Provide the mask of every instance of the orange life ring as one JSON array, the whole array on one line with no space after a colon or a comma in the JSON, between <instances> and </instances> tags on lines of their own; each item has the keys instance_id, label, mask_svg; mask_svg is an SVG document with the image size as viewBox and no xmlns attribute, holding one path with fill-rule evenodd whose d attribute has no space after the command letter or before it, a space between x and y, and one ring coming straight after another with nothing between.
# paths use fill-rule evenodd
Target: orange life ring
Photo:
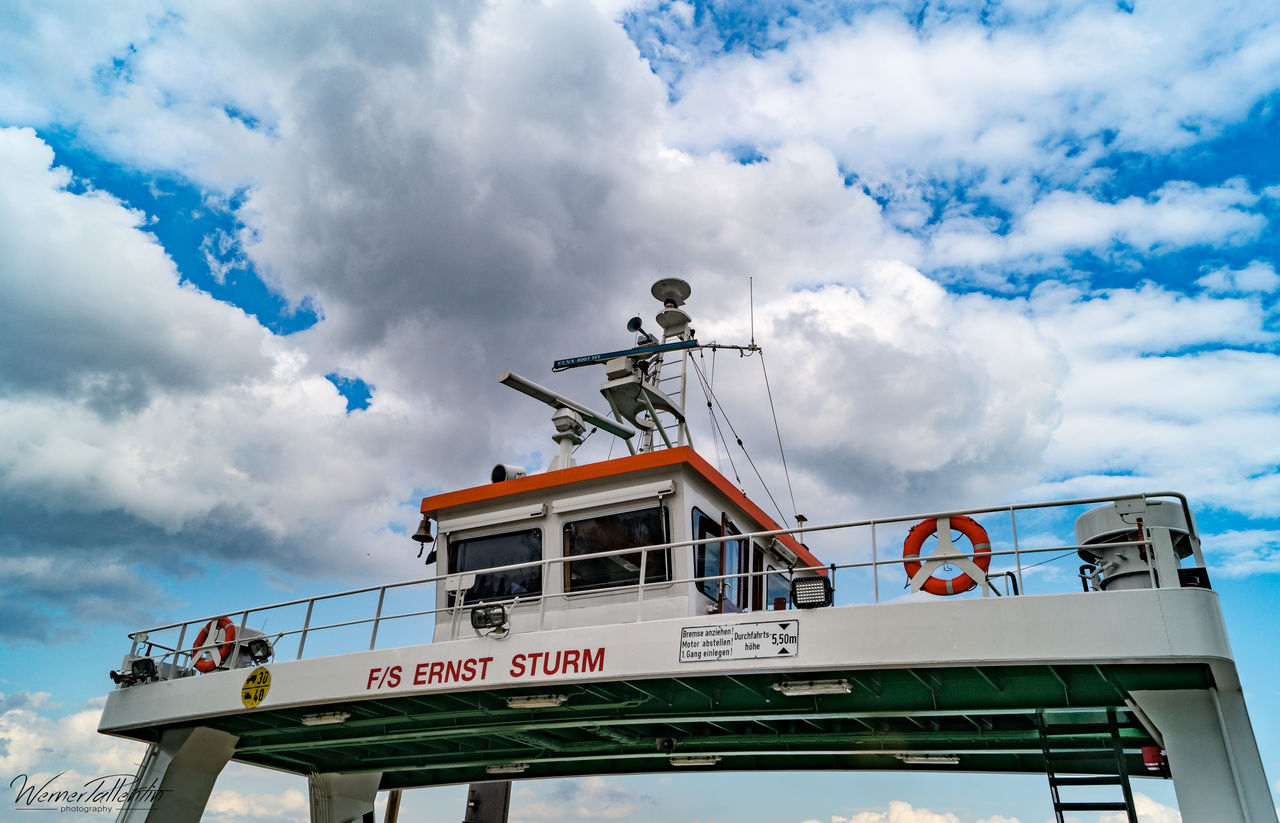
<instances>
[{"instance_id":1,"label":"orange life ring","mask_svg":"<svg viewBox=\"0 0 1280 823\"><path fill-rule=\"evenodd\" d=\"M975 553L972 558L977 566L985 573L991 563L989 535L974 519L961 515L954 515L949 518L951 528L957 530L971 541ZM918 558L925 540L938 530L937 518L929 518L913 526L904 543L903 555L905 571L909 580L913 579L923 566ZM955 577L944 579L930 576L923 584L922 589L932 594L945 596L962 593L975 587L977 583L965 572Z\"/></svg>"},{"instance_id":2,"label":"orange life ring","mask_svg":"<svg viewBox=\"0 0 1280 823\"><path fill-rule=\"evenodd\" d=\"M206 673L214 670L228 659L233 648L236 634L235 625L227 616L222 616L206 623L197 636L192 648L194 653L199 653L193 667L201 673ZM223 633L223 643L218 647L219 659L215 661L212 657L208 655L208 650L199 651L205 644L215 624Z\"/></svg>"}]
</instances>

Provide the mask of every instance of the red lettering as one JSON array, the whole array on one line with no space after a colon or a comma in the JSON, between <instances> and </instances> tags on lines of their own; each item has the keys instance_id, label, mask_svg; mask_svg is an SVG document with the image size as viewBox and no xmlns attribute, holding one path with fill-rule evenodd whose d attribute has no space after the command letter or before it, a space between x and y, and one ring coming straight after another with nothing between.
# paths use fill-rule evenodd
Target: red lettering
<instances>
[{"instance_id":1,"label":"red lettering","mask_svg":"<svg viewBox=\"0 0 1280 823\"><path fill-rule=\"evenodd\" d=\"M444 665L441 661L433 661L430 665L427 681L428 684L436 683L442 681L442 676Z\"/></svg>"},{"instance_id":2,"label":"red lettering","mask_svg":"<svg viewBox=\"0 0 1280 823\"><path fill-rule=\"evenodd\" d=\"M447 682L459 682L460 676L462 661L450 661L446 663L444 677Z\"/></svg>"},{"instance_id":3,"label":"red lettering","mask_svg":"<svg viewBox=\"0 0 1280 823\"><path fill-rule=\"evenodd\" d=\"M426 684L426 679L428 664L424 662L425 663L420 663L416 666L413 684L418 686Z\"/></svg>"},{"instance_id":4,"label":"red lettering","mask_svg":"<svg viewBox=\"0 0 1280 823\"><path fill-rule=\"evenodd\" d=\"M394 688L400 685L401 665L395 665L389 669L386 684L389 688Z\"/></svg>"},{"instance_id":5,"label":"red lettering","mask_svg":"<svg viewBox=\"0 0 1280 823\"><path fill-rule=\"evenodd\" d=\"M544 668L544 674L551 675L558 673L560 669L561 660L563 652L559 651L555 651L554 656L555 663L553 667L552 660L552 653L548 652L545 657Z\"/></svg>"},{"instance_id":6,"label":"red lettering","mask_svg":"<svg viewBox=\"0 0 1280 823\"><path fill-rule=\"evenodd\" d=\"M522 652L513 656L510 672L510 676L515 677L520 677L524 675L525 669L525 663L524 665L525 656Z\"/></svg>"},{"instance_id":7,"label":"red lettering","mask_svg":"<svg viewBox=\"0 0 1280 823\"><path fill-rule=\"evenodd\" d=\"M604 664L605 648L601 647L595 650L595 655L593 656L592 651L587 649L583 649L583 672L595 672L604 670Z\"/></svg>"},{"instance_id":8,"label":"red lettering","mask_svg":"<svg viewBox=\"0 0 1280 823\"><path fill-rule=\"evenodd\" d=\"M579 661L580 651L575 649L564 651L564 673L577 673Z\"/></svg>"},{"instance_id":9,"label":"red lettering","mask_svg":"<svg viewBox=\"0 0 1280 823\"><path fill-rule=\"evenodd\" d=\"M381 671L381 667L375 667L370 669L366 689L370 690L374 688L375 681L377 681Z\"/></svg>"},{"instance_id":10,"label":"red lettering","mask_svg":"<svg viewBox=\"0 0 1280 823\"><path fill-rule=\"evenodd\" d=\"M479 661L482 665L480 676L480 680L484 680L487 676L487 669L488 665L493 659L493 657L488 657L484 658L480 658Z\"/></svg>"},{"instance_id":11,"label":"red lettering","mask_svg":"<svg viewBox=\"0 0 1280 823\"><path fill-rule=\"evenodd\" d=\"M475 678L476 672L476 660L473 658L462 663L461 670L461 680L469 682Z\"/></svg>"}]
</instances>

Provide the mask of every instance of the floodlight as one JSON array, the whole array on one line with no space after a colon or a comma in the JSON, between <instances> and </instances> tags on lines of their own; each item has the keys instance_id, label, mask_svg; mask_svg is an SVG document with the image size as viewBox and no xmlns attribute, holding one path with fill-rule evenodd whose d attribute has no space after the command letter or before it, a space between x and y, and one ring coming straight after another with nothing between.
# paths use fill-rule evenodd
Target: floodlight
<instances>
[{"instance_id":1,"label":"floodlight","mask_svg":"<svg viewBox=\"0 0 1280 823\"><path fill-rule=\"evenodd\" d=\"M137 680L144 681L158 678L158 672L156 663L154 659L144 657L133 660L130 665L131 675Z\"/></svg>"},{"instance_id":2,"label":"floodlight","mask_svg":"<svg viewBox=\"0 0 1280 823\"><path fill-rule=\"evenodd\" d=\"M674 755L669 758L671 766L683 767L700 766L709 766L717 764L722 758L721 756L711 755Z\"/></svg>"},{"instance_id":3,"label":"floodlight","mask_svg":"<svg viewBox=\"0 0 1280 823\"><path fill-rule=\"evenodd\" d=\"M247 652L251 660L256 664L262 664L268 661L274 652L271 643L264 637L256 637L249 640L245 646Z\"/></svg>"},{"instance_id":4,"label":"floodlight","mask_svg":"<svg viewBox=\"0 0 1280 823\"><path fill-rule=\"evenodd\" d=\"M503 628L508 621L508 613L505 606L499 605L482 605L472 609L470 615L471 625L476 631L487 630L498 630Z\"/></svg>"},{"instance_id":5,"label":"floodlight","mask_svg":"<svg viewBox=\"0 0 1280 823\"><path fill-rule=\"evenodd\" d=\"M807 609L831 606L833 599L833 590L830 579L824 576L795 577L791 582L791 601L797 608Z\"/></svg>"}]
</instances>

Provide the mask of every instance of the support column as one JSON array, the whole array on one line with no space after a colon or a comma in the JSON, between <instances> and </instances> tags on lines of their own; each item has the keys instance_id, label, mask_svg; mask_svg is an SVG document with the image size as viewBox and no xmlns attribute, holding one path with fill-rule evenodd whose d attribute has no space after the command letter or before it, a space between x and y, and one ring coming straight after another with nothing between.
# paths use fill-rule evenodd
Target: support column
<instances>
[{"instance_id":1,"label":"support column","mask_svg":"<svg viewBox=\"0 0 1280 823\"><path fill-rule=\"evenodd\" d=\"M507 823L508 819L512 781L496 781L470 784L466 809L464 814L463 823Z\"/></svg>"},{"instance_id":2,"label":"support column","mask_svg":"<svg viewBox=\"0 0 1280 823\"><path fill-rule=\"evenodd\" d=\"M134 793L121 810L116 823L198 823L203 813L215 781L234 751L238 738L228 733L205 727L165 730L158 743L151 744L134 781Z\"/></svg>"},{"instance_id":3,"label":"support column","mask_svg":"<svg viewBox=\"0 0 1280 823\"><path fill-rule=\"evenodd\" d=\"M1149 717L1163 736L1181 816L1184 823L1278 823L1275 809L1240 689L1208 690L1133 691L1130 696Z\"/></svg>"},{"instance_id":4,"label":"support column","mask_svg":"<svg viewBox=\"0 0 1280 823\"><path fill-rule=\"evenodd\" d=\"M310 799L310 823L374 823L374 803L382 776L381 772L362 772L358 773L329 773L310 775L308 779Z\"/></svg>"}]
</instances>

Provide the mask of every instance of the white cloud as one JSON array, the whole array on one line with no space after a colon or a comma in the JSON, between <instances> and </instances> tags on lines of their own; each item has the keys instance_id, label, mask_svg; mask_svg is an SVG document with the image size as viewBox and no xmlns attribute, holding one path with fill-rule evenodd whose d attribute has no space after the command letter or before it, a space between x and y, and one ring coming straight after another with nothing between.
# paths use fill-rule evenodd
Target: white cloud
<instances>
[{"instance_id":1,"label":"white cloud","mask_svg":"<svg viewBox=\"0 0 1280 823\"><path fill-rule=\"evenodd\" d=\"M558 781L553 785L535 784L518 784L513 788L512 821L581 819L586 820L628 820L639 810L654 805L655 801L646 795L638 795L619 786L615 781L601 777L582 778Z\"/></svg>"},{"instance_id":2,"label":"white cloud","mask_svg":"<svg viewBox=\"0 0 1280 823\"><path fill-rule=\"evenodd\" d=\"M997 11L997 25L988 29L974 15L932 19L917 30L905 13L883 10L814 26L796 25L776 31L786 47L757 53L728 48L723 56L687 66L679 87L680 142L700 146L747 144L771 146L802 135L832 146L843 164L874 185L924 173L952 177L965 169L990 170L992 182L1032 170L1059 178L1080 176L1103 149L1159 151L1188 145L1221 129L1272 88L1258 71L1277 67L1277 32L1261 6L1243 7L1229 20L1195 4L1138 5L1132 14L1118 8L1082 3L1029 9L1023 15L1011 6Z\"/></svg>"},{"instance_id":3,"label":"white cloud","mask_svg":"<svg viewBox=\"0 0 1280 823\"><path fill-rule=\"evenodd\" d=\"M1241 269L1233 269L1229 267L1222 267L1211 270L1195 282L1203 288L1213 293L1249 293L1253 292L1270 293L1280 287L1280 278L1272 264L1255 259Z\"/></svg>"},{"instance_id":4,"label":"white cloud","mask_svg":"<svg viewBox=\"0 0 1280 823\"><path fill-rule=\"evenodd\" d=\"M1181 823L1182 818L1177 809L1162 804L1146 795L1139 792L1134 792L1134 805L1140 823ZM1099 816L1100 823L1125 823L1127 816L1122 813L1107 813Z\"/></svg>"}]
</instances>

